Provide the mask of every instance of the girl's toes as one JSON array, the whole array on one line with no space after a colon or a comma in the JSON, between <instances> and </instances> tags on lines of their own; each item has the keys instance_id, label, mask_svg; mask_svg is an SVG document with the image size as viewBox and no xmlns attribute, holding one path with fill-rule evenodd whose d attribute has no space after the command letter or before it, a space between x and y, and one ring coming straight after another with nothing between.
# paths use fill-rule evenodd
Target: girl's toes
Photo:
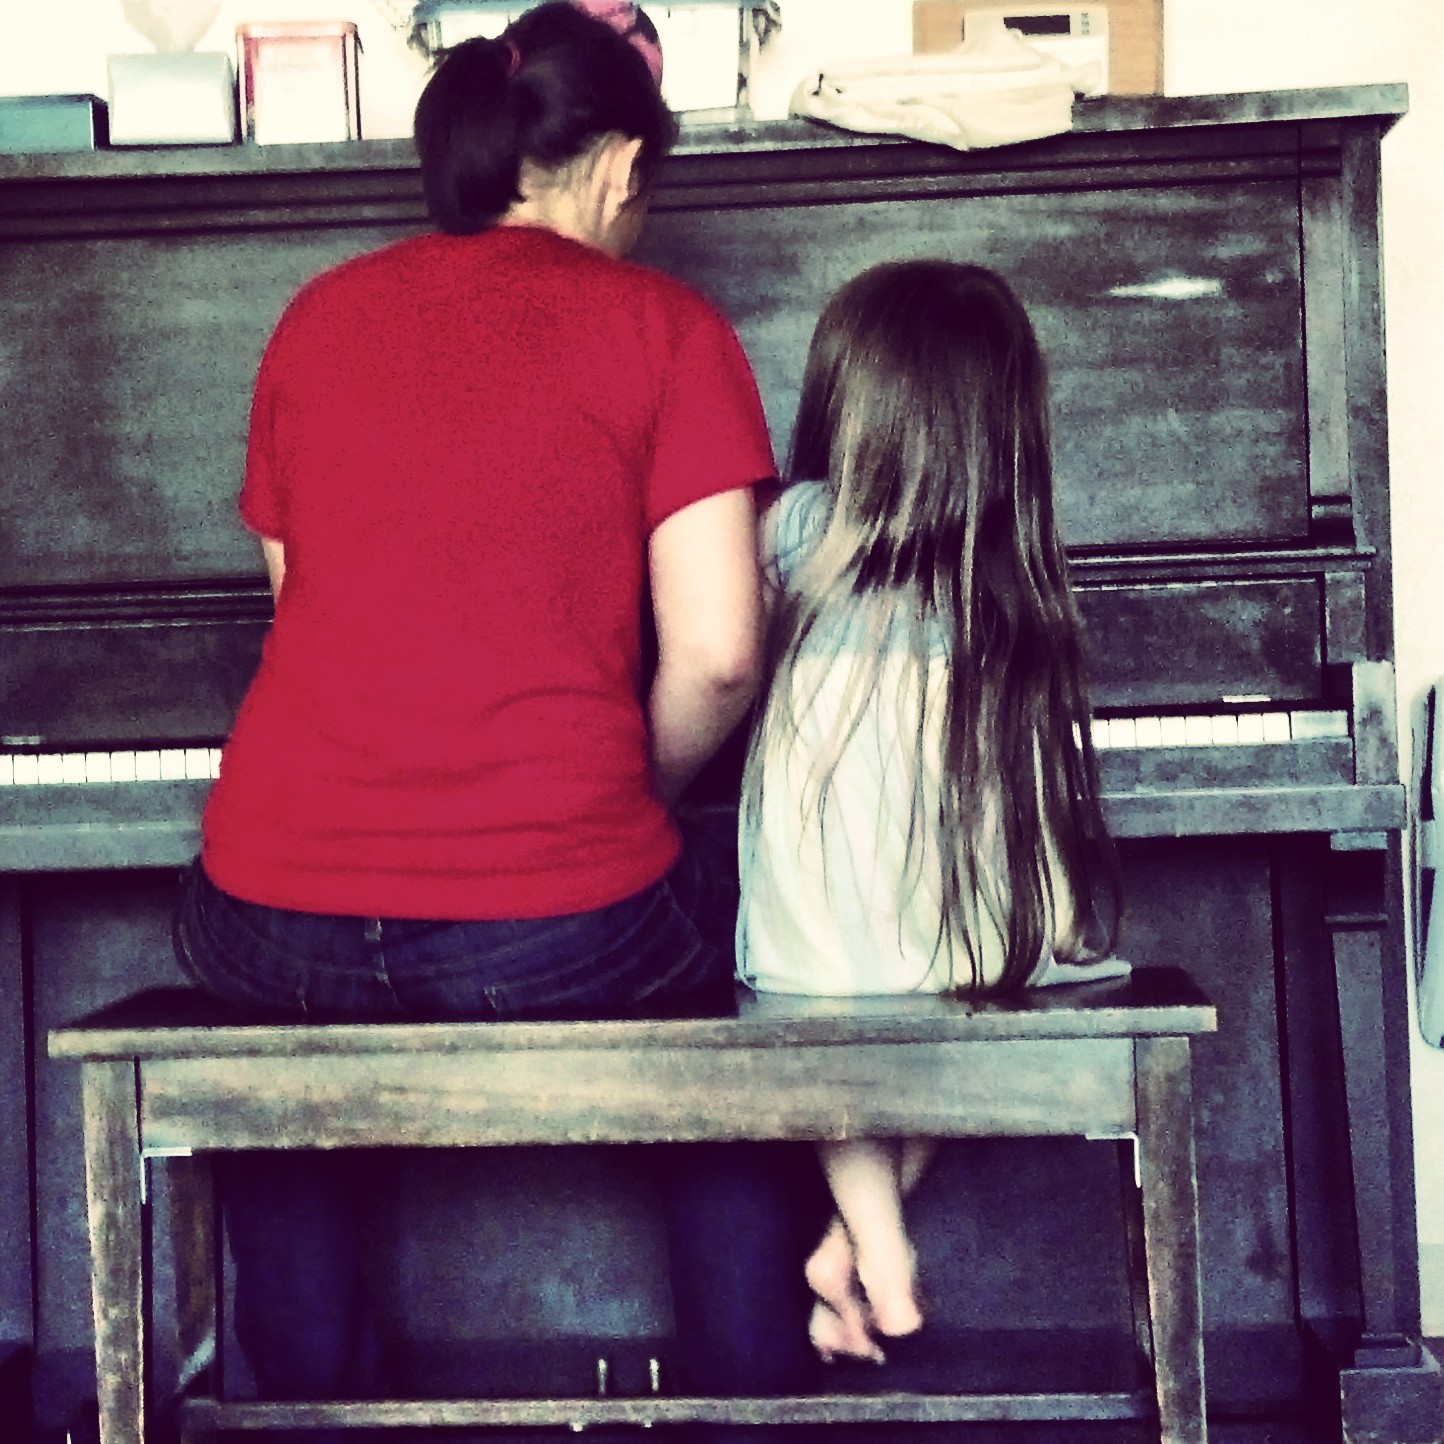
<instances>
[{"instance_id":1,"label":"girl's toes","mask_svg":"<svg viewBox=\"0 0 1444 1444\"><path fill-rule=\"evenodd\" d=\"M819 1300L814 1305L809 1325L809 1336L814 1348L824 1363L832 1363L839 1357L855 1358L880 1363L884 1361L881 1349L861 1324L851 1324L827 1304Z\"/></svg>"}]
</instances>

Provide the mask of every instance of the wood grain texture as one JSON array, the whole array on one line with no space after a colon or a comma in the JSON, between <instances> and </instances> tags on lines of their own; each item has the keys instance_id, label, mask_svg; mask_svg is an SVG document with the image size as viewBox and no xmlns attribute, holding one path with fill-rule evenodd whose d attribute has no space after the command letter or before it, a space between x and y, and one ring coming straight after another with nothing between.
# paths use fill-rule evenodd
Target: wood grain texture
<instances>
[{"instance_id":1,"label":"wood grain texture","mask_svg":"<svg viewBox=\"0 0 1444 1444\"><path fill-rule=\"evenodd\" d=\"M123 1061L89 1063L82 1071L84 1132L98 1395L102 1423L100 1444L141 1444L144 1433L143 1381L145 1314L143 1277L144 1227L135 1066Z\"/></svg>"},{"instance_id":2,"label":"wood grain texture","mask_svg":"<svg viewBox=\"0 0 1444 1444\"><path fill-rule=\"evenodd\" d=\"M217 1281L220 1256L216 1223L215 1190L210 1159L204 1155L169 1159L165 1170L169 1188L169 1231L172 1247L176 1297L176 1330L181 1386L186 1387L209 1369L216 1357L218 1344Z\"/></svg>"},{"instance_id":3,"label":"wood grain texture","mask_svg":"<svg viewBox=\"0 0 1444 1444\"><path fill-rule=\"evenodd\" d=\"M556 1049L624 1050L725 1048L770 1050L865 1043L935 1043L1021 1039L1132 1037L1147 1034L1199 1034L1217 1029L1216 1009L1184 970L1170 967L1136 968L1128 978L1083 986L1034 990L1012 998L978 1002L927 995L828 998L757 994L739 988L736 1016L714 1018L569 1022L338 1024L307 1026L235 1008L194 989L163 989L137 994L49 1034L49 1053L53 1058L179 1059L193 1057L344 1055L494 1053Z\"/></svg>"},{"instance_id":4,"label":"wood grain texture","mask_svg":"<svg viewBox=\"0 0 1444 1444\"><path fill-rule=\"evenodd\" d=\"M1148 1285L1161 1444L1203 1444L1206 1439L1202 1303L1198 1238L1198 1206L1192 1119L1192 1096L1189 1048L1186 1039L1146 1039L1138 1043L1138 1140Z\"/></svg>"},{"instance_id":5,"label":"wood grain texture","mask_svg":"<svg viewBox=\"0 0 1444 1444\"><path fill-rule=\"evenodd\" d=\"M1355 764L1357 781L1364 784L1397 779L1399 775L1396 714L1397 696L1394 667L1390 661L1359 661L1353 665L1352 724L1357 740Z\"/></svg>"},{"instance_id":6,"label":"wood grain texture","mask_svg":"<svg viewBox=\"0 0 1444 1444\"><path fill-rule=\"evenodd\" d=\"M969 1005L936 998L757 999L736 1018L605 1024L243 1026L210 999L164 991L139 997L85 1025L53 1033L52 1044L83 1061L103 1444L140 1444L142 1437L141 1151L541 1144L740 1138L805 1138L908 1134L947 1136L1161 1136L1154 1167L1144 1175L1143 1213L1158 1402L1167 1444L1196 1444L1167 1422L1193 1407L1180 1361L1199 1312L1171 1314L1191 1268L1197 1291L1197 1246L1178 1212L1179 1169L1193 1166L1191 1100L1162 1065L1181 1056L1186 1075L1189 1037L1215 1026L1213 1010L1187 976L1173 969L1143 970L1121 982L1036 992L1004 1003ZM201 1408L189 1416L198 1435L228 1425L260 1425L734 1421L1105 1419L1139 1416L1137 1395L1056 1393L753 1400L602 1401L602 1413L578 1413L576 1400L478 1402ZM207 1171L196 1158L183 1158L171 1201L183 1353L193 1352L215 1318L206 1261L213 1247ZM146 1047L146 1056L108 1056L125 1037ZM233 1019L219 1029L194 1024L206 1014ZM190 1009L191 1024L166 1025Z\"/></svg>"},{"instance_id":7,"label":"wood grain texture","mask_svg":"<svg viewBox=\"0 0 1444 1444\"><path fill-rule=\"evenodd\" d=\"M1130 1042L1117 1038L1034 1041L852 1044L838 1047L578 1049L409 1055L394 1053L147 1060L141 1067L145 1146L152 1149L408 1146L432 1147L699 1140L719 1137L817 1139L921 1133L935 1136L1072 1135L1132 1130Z\"/></svg>"},{"instance_id":8,"label":"wood grain texture","mask_svg":"<svg viewBox=\"0 0 1444 1444\"><path fill-rule=\"evenodd\" d=\"M1146 1396L1126 1393L1078 1394L998 1394L952 1395L890 1393L873 1395L785 1396L762 1398L706 1398L471 1400L304 1404L227 1404L198 1399L184 1408L183 1418L215 1428L319 1427L327 1424L354 1427L518 1426L612 1424L762 1423L777 1422L790 1424L999 1422L1098 1421L1147 1418L1153 1408Z\"/></svg>"}]
</instances>

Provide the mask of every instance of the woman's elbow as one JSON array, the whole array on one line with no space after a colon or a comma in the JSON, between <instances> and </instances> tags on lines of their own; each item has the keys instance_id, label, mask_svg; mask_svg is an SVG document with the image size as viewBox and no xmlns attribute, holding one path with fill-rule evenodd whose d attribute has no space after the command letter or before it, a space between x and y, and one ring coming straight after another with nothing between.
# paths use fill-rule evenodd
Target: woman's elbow
<instances>
[{"instance_id":1,"label":"woman's elbow","mask_svg":"<svg viewBox=\"0 0 1444 1444\"><path fill-rule=\"evenodd\" d=\"M709 686L715 693L751 700L760 687L763 674L763 655L760 643L747 643L714 650L703 665Z\"/></svg>"},{"instance_id":2,"label":"woman's elbow","mask_svg":"<svg viewBox=\"0 0 1444 1444\"><path fill-rule=\"evenodd\" d=\"M760 639L744 636L714 638L703 644L695 644L673 655L674 672L691 680L692 687L715 697L750 701L760 687L763 673L763 650Z\"/></svg>"},{"instance_id":3,"label":"woman's elbow","mask_svg":"<svg viewBox=\"0 0 1444 1444\"><path fill-rule=\"evenodd\" d=\"M762 682L765 665L765 649L762 632L759 627L748 631L746 638L731 649L726 670L729 679L740 688L755 691Z\"/></svg>"}]
</instances>

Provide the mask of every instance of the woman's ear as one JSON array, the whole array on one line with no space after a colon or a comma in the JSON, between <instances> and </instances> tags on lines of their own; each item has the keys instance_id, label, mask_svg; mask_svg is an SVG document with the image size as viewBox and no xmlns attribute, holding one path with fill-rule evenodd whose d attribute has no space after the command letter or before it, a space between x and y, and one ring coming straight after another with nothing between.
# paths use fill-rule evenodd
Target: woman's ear
<instances>
[{"instance_id":1,"label":"woman's ear","mask_svg":"<svg viewBox=\"0 0 1444 1444\"><path fill-rule=\"evenodd\" d=\"M638 199L637 168L643 141L611 133L602 140L593 174L593 181L605 245L619 253L629 248L640 226Z\"/></svg>"}]
</instances>

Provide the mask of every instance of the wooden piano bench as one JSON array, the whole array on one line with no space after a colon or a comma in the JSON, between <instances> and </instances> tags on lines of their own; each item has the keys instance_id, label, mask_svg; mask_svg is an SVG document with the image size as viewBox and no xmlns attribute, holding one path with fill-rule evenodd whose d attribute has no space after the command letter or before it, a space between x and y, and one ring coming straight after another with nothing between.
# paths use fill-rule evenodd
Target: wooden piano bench
<instances>
[{"instance_id":1,"label":"wooden piano bench","mask_svg":"<svg viewBox=\"0 0 1444 1444\"><path fill-rule=\"evenodd\" d=\"M198 1440L223 1429L319 1426L506 1426L603 1423L1103 1420L1156 1418L1163 1444L1201 1444L1206 1439L1190 1047L1193 1037L1216 1029L1215 1009L1183 972L1142 968L1126 979L1039 992L981 1006L928 996L837 1000L744 996L736 1018L582 1023L288 1025L248 1023L197 992L141 994L49 1035L50 1056L81 1062L101 1444L143 1444L148 1403L145 1397L147 1174L153 1160L168 1166L182 1357L216 1329L212 1200L204 1158L208 1151L366 1146L451 1147L758 1138L804 1140L868 1135L1136 1137L1137 1186L1126 1189L1137 1339L1153 1363L1154 1388L1134 1393L814 1395L742 1399L684 1397L449 1400L283 1404L186 1397L179 1407L185 1436Z\"/></svg>"}]
</instances>

